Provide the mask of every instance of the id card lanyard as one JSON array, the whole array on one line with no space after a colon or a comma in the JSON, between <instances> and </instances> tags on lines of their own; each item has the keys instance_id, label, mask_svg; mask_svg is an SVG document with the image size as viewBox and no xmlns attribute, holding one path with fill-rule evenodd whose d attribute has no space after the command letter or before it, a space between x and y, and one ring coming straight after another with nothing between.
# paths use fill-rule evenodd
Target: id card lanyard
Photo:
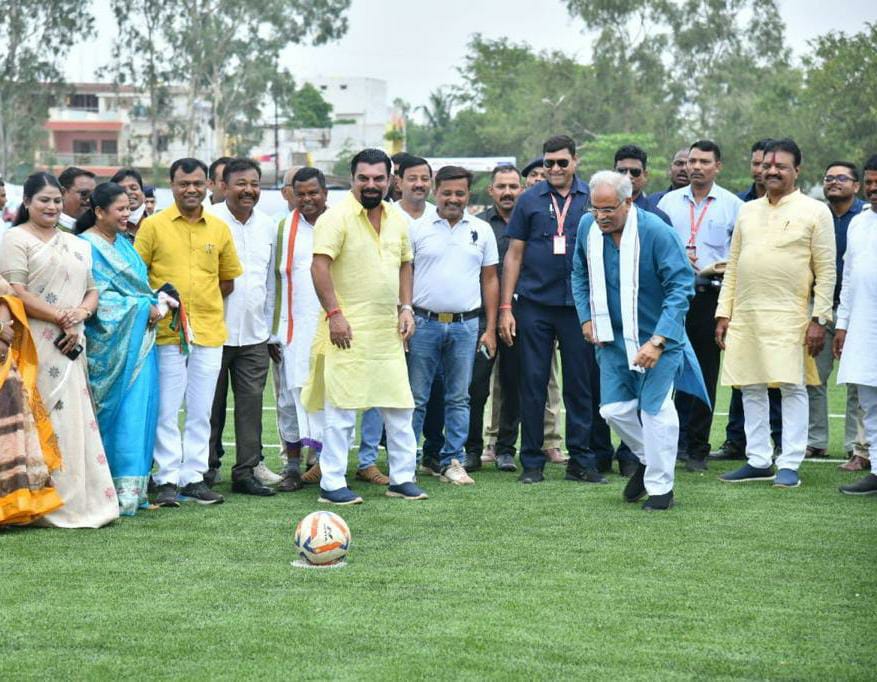
<instances>
[{"instance_id":1,"label":"id card lanyard","mask_svg":"<svg viewBox=\"0 0 877 682\"><path fill-rule=\"evenodd\" d=\"M550 196L557 222L557 232L553 239L553 255L565 255L566 251L566 241L564 231L564 225L572 199L572 191L567 196L561 209L554 194L550 194Z\"/></svg>"},{"instance_id":2,"label":"id card lanyard","mask_svg":"<svg viewBox=\"0 0 877 682\"><path fill-rule=\"evenodd\" d=\"M707 197L706 202L696 221L695 218L695 207L693 202L689 204L690 214L690 237L686 248L693 249L696 247L696 237L706 214L714 197Z\"/></svg>"}]
</instances>

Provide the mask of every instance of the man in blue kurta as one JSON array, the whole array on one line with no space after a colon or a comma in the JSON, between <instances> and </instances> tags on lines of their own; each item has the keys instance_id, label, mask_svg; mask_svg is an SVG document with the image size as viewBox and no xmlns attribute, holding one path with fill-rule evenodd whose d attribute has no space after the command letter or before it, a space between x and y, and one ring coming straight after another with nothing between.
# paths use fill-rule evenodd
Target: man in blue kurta
<instances>
[{"instance_id":1,"label":"man in blue kurta","mask_svg":"<svg viewBox=\"0 0 877 682\"><path fill-rule=\"evenodd\" d=\"M694 274L679 237L662 219L633 205L631 179L613 171L600 171L590 178L591 208L579 224L573 261L572 290L583 335L589 343L595 344L601 384L601 415L632 450L641 463L623 491L628 503L649 496L642 508L649 510L666 510L672 506L675 463L679 423L672 397L674 386L709 403L700 369L685 331L685 318L693 292Z\"/></svg>"}]
</instances>

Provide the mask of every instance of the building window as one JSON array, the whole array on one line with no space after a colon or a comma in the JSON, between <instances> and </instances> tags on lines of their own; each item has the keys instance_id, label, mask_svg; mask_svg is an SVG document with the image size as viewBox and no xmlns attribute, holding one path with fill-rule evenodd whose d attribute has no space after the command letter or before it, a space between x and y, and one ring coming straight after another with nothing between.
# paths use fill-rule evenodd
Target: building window
<instances>
[{"instance_id":1,"label":"building window","mask_svg":"<svg viewBox=\"0 0 877 682\"><path fill-rule=\"evenodd\" d=\"M348 84L341 84L340 87L341 90L346 90L348 86L346 85Z\"/></svg>"},{"instance_id":2,"label":"building window","mask_svg":"<svg viewBox=\"0 0 877 682\"><path fill-rule=\"evenodd\" d=\"M73 94L68 96L67 102L67 106L72 109L94 112L99 112L98 97L93 94Z\"/></svg>"},{"instance_id":3,"label":"building window","mask_svg":"<svg viewBox=\"0 0 877 682\"><path fill-rule=\"evenodd\" d=\"M118 153L117 144L117 140L101 140L101 153L103 154L114 155Z\"/></svg>"},{"instance_id":4,"label":"building window","mask_svg":"<svg viewBox=\"0 0 877 682\"><path fill-rule=\"evenodd\" d=\"M73 140L73 154L94 154L97 150L97 144L96 140Z\"/></svg>"},{"instance_id":5,"label":"building window","mask_svg":"<svg viewBox=\"0 0 877 682\"><path fill-rule=\"evenodd\" d=\"M168 135L159 135L157 139L157 152L165 152L168 150L170 141Z\"/></svg>"}]
</instances>

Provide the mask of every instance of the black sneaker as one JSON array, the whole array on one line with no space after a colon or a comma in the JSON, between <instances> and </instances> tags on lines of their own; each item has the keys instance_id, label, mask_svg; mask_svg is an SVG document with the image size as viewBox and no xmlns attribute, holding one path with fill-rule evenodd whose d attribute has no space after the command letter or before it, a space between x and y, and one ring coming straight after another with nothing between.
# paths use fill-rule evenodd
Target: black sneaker
<instances>
[{"instance_id":1,"label":"black sneaker","mask_svg":"<svg viewBox=\"0 0 877 682\"><path fill-rule=\"evenodd\" d=\"M436 477L440 477L442 474L442 467L440 461L431 457L424 455L420 467L420 473L427 474Z\"/></svg>"},{"instance_id":2,"label":"black sneaker","mask_svg":"<svg viewBox=\"0 0 877 682\"><path fill-rule=\"evenodd\" d=\"M154 480L151 474L148 478L147 489L147 495L154 495L157 491L157 485Z\"/></svg>"},{"instance_id":3,"label":"black sneaker","mask_svg":"<svg viewBox=\"0 0 877 682\"><path fill-rule=\"evenodd\" d=\"M626 485L623 492L623 497L625 501L632 503L636 502L646 495L646 490L644 484L644 475L646 468L645 464L637 463L637 467L631 476Z\"/></svg>"},{"instance_id":4,"label":"black sneaker","mask_svg":"<svg viewBox=\"0 0 877 682\"><path fill-rule=\"evenodd\" d=\"M571 459L567 465L564 479L566 480L584 483L607 484L608 482L607 478L600 473L595 467L591 468L582 468Z\"/></svg>"},{"instance_id":5,"label":"black sneaker","mask_svg":"<svg viewBox=\"0 0 877 682\"><path fill-rule=\"evenodd\" d=\"M154 500L155 505L161 507L179 507L180 503L178 499L178 489L176 485L172 483L167 483L165 484L157 485L156 490L157 494Z\"/></svg>"},{"instance_id":6,"label":"black sneaker","mask_svg":"<svg viewBox=\"0 0 877 682\"><path fill-rule=\"evenodd\" d=\"M663 495L651 495L642 506L642 509L648 511L665 511L670 509L674 505L673 496L673 490Z\"/></svg>"},{"instance_id":7,"label":"black sneaker","mask_svg":"<svg viewBox=\"0 0 877 682\"><path fill-rule=\"evenodd\" d=\"M726 440L722 445L719 450L709 453L709 458L715 460L746 460L745 448L733 442Z\"/></svg>"},{"instance_id":8,"label":"black sneaker","mask_svg":"<svg viewBox=\"0 0 877 682\"><path fill-rule=\"evenodd\" d=\"M254 477L248 477L232 481L231 489L234 493L258 496L272 496L276 494L275 490L262 484Z\"/></svg>"},{"instance_id":9,"label":"black sneaker","mask_svg":"<svg viewBox=\"0 0 877 682\"><path fill-rule=\"evenodd\" d=\"M686 462L685 467L686 471L690 472L699 473L707 471L707 462L703 459L697 459L691 456Z\"/></svg>"},{"instance_id":10,"label":"black sneaker","mask_svg":"<svg viewBox=\"0 0 877 682\"><path fill-rule=\"evenodd\" d=\"M466 453L464 457L463 465L466 472L472 472L480 470L482 468L482 464L480 454L470 453Z\"/></svg>"},{"instance_id":11,"label":"black sneaker","mask_svg":"<svg viewBox=\"0 0 877 682\"><path fill-rule=\"evenodd\" d=\"M871 473L866 476L853 483L845 485L839 487L840 492L849 495L864 495L877 494L877 475Z\"/></svg>"},{"instance_id":12,"label":"black sneaker","mask_svg":"<svg viewBox=\"0 0 877 682\"><path fill-rule=\"evenodd\" d=\"M498 470L506 472L514 472L518 469L515 463L514 455L506 453L496 454L496 466Z\"/></svg>"},{"instance_id":13,"label":"black sneaker","mask_svg":"<svg viewBox=\"0 0 877 682\"><path fill-rule=\"evenodd\" d=\"M211 490L203 480L198 482L189 484L180 489L179 494L185 500L190 500L203 505L218 504L224 502L224 497L218 493Z\"/></svg>"},{"instance_id":14,"label":"black sneaker","mask_svg":"<svg viewBox=\"0 0 877 682\"><path fill-rule=\"evenodd\" d=\"M212 487L222 480L219 473L219 469L210 468L203 476L204 483L212 488Z\"/></svg>"},{"instance_id":15,"label":"black sneaker","mask_svg":"<svg viewBox=\"0 0 877 682\"><path fill-rule=\"evenodd\" d=\"M627 459L619 461L619 472L622 477L629 478L635 474L640 465L639 461L635 460L628 460Z\"/></svg>"},{"instance_id":16,"label":"black sneaker","mask_svg":"<svg viewBox=\"0 0 877 682\"><path fill-rule=\"evenodd\" d=\"M525 469L521 476L519 477L519 481L523 484L534 484L544 482L544 476L541 469Z\"/></svg>"}]
</instances>

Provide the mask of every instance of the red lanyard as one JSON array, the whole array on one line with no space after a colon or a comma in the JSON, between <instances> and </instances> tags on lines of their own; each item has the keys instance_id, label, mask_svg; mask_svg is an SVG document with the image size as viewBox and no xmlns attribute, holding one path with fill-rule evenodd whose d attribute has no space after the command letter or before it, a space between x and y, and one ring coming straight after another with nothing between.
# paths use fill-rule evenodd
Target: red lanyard
<instances>
[{"instance_id":1,"label":"red lanyard","mask_svg":"<svg viewBox=\"0 0 877 682\"><path fill-rule=\"evenodd\" d=\"M704 206L695 223L695 206L693 202L689 204L690 212L690 236L688 246L696 246L696 237L704 218L713 199L713 197L708 197Z\"/></svg>"},{"instance_id":2,"label":"red lanyard","mask_svg":"<svg viewBox=\"0 0 877 682\"><path fill-rule=\"evenodd\" d=\"M557 236L563 236L564 232L564 224L572 199L572 193L569 193L564 202L563 209L561 210L554 194L551 194L550 196L557 219Z\"/></svg>"},{"instance_id":3,"label":"red lanyard","mask_svg":"<svg viewBox=\"0 0 877 682\"><path fill-rule=\"evenodd\" d=\"M290 231L288 239L287 258L285 266L285 270L287 277L287 329L286 342L288 346L292 341L294 328L293 305L293 276L294 250L300 216L300 212L297 208L293 214Z\"/></svg>"}]
</instances>

